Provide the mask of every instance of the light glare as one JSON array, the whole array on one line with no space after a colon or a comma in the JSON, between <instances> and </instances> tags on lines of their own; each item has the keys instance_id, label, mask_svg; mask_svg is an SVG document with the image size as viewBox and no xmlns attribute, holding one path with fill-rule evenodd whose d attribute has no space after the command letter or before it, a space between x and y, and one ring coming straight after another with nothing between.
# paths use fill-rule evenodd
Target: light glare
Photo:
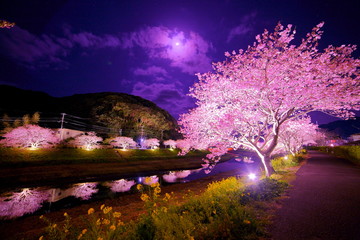
<instances>
[{"instance_id":1,"label":"light glare","mask_svg":"<svg viewBox=\"0 0 360 240\"><path fill-rule=\"evenodd\" d=\"M254 173L250 173L248 176L250 180L255 180L256 179L256 175Z\"/></svg>"}]
</instances>

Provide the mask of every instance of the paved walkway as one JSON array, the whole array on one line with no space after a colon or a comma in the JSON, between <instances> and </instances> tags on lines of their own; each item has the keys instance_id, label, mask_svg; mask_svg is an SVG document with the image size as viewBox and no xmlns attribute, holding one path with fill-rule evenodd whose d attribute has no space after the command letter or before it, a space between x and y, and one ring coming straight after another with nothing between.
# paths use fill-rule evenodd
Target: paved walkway
<instances>
[{"instance_id":1,"label":"paved walkway","mask_svg":"<svg viewBox=\"0 0 360 240\"><path fill-rule=\"evenodd\" d=\"M344 160L322 153L314 151L310 151L310 158L307 164L301 167L297 173L297 177L293 184L294 186L288 193L289 198L285 200L282 208L278 210L274 220L274 225L272 228L272 239L277 240L317 240L321 239L332 240L338 239L351 240L360 240L360 168Z\"/></svg>"}]
</instances>

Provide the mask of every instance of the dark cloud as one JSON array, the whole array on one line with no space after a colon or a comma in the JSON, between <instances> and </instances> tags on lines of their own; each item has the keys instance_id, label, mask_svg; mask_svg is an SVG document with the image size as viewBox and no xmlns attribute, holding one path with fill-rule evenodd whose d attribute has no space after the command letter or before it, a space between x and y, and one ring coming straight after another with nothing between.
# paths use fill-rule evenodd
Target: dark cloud
<instances>
[{"instance_id":1,"label":"dark cloud","mask_svg":"<svg viewBox=\"0 0 360 240\"><path fill-rule=\"evenodd\" d=\"M245 35L252 32L254 29L254 24L256 20L257 13L255 12L253 12L249 14L244 16L241 20L241 23L235 27L232 28L229 33L226 42L228 43L232 41L235 37Z\"/></svg>"},{"instance_id":2,"label":"dark cloud","mask_svg":"<svg viewBox=\"0 0 360 240\"><path fill-rule=\"evenodd\" d=\"M136 68L134 71L134 75L143 76L167 76L168 74L166 70L164 68L156 66L150 66L146 68Z\"/></svg>"},{"instance_id":3,"label":"dark cloud","mask_svg":"<svg viewBox=\"0 0 360 240\"><path fill-rule=\"evenodd\" d=\"M68 64L61 59L69 54L69 44L72 45L67 40L62 38L58 39L53 36L44 34L40 36L34 35L29 32L18 27L14 27L9 31L2 31L0 37L0 44L3 52L21 64L29 68L44 67L55 66L60 67L64 67Z\"/></svg>"},{"instance_id":4,"label":"dark cloud","mask_svg":"<svg viewBox=\"0 0 360 240\"><path fill-rule=\"evenodd\" d=\"M187 111L190 107L194 105L193 100L179 89L175 83L168 84L158 83L146 84L141 82L137 82L134 86L133 90L131 94L139 96L154 102L160 107L169 110L174 117L178 117L181 114Z\"/></svg>"}]
</instances>

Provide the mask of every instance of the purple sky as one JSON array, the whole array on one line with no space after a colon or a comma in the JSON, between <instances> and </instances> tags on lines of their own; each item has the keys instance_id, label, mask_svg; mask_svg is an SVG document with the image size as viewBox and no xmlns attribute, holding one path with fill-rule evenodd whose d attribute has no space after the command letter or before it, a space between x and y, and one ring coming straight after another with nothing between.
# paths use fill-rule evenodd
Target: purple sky
<instances>
[{"instance_id":1,"label":"purple sky","mask_svg":"<svg viewBox=\"0 0 360 240\"><path fill-rule=\"evenodd\" d=\"M360 6L359 1L346 1L317 0L289 1L254 0L245 1L235 0L204 1L192 0L188 1L122 0L113 0L35 1L4 0L0 9L0 18L17 23L16 27L9 29L0 29L0 84L7 84L26 89L44 91L53 96L67 96L78 93L86 93L110 91L127 93L137 95L154 102L171 113L176 118L193 106L193 100L185 94L197 79L194 73L211 71L211 62L225 60L224 52L244 48L253 43L257 34L262 33L265 28L272 30L278 22L296 25L297 39L301 39L313 26L325 20L324 36L321 42L322 46L348 44L359 44L360 38L359 18ZM319 119L319 123L327 122L327 117L323 121Z\"/></svg>"}]
</instances>

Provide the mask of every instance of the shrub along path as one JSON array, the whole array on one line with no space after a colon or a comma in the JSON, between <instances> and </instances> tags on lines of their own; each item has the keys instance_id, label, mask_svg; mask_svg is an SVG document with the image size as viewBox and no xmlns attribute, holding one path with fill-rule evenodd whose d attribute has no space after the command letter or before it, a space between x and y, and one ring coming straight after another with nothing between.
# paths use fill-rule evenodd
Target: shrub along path
<instances>
[{"instance_id":1,"label":"shrub along path","mask_svg":"<svg viewBox=\"0 0 360 240\"><path fill-rule=\"evenodd\" d=\"M360 225L359 221L360 217L360 168L345 160L319 152L309 150L310 156L307 163L298 170L296 179L293 183L293 187L288 194L288 198L284 200L282 208L278 210L274 218L274 223L271 230L272 239L276 240L289 239L295 240L300 239L308 239L312 240L323 239L360 239Z\"/></svg>"}]
</instances>

